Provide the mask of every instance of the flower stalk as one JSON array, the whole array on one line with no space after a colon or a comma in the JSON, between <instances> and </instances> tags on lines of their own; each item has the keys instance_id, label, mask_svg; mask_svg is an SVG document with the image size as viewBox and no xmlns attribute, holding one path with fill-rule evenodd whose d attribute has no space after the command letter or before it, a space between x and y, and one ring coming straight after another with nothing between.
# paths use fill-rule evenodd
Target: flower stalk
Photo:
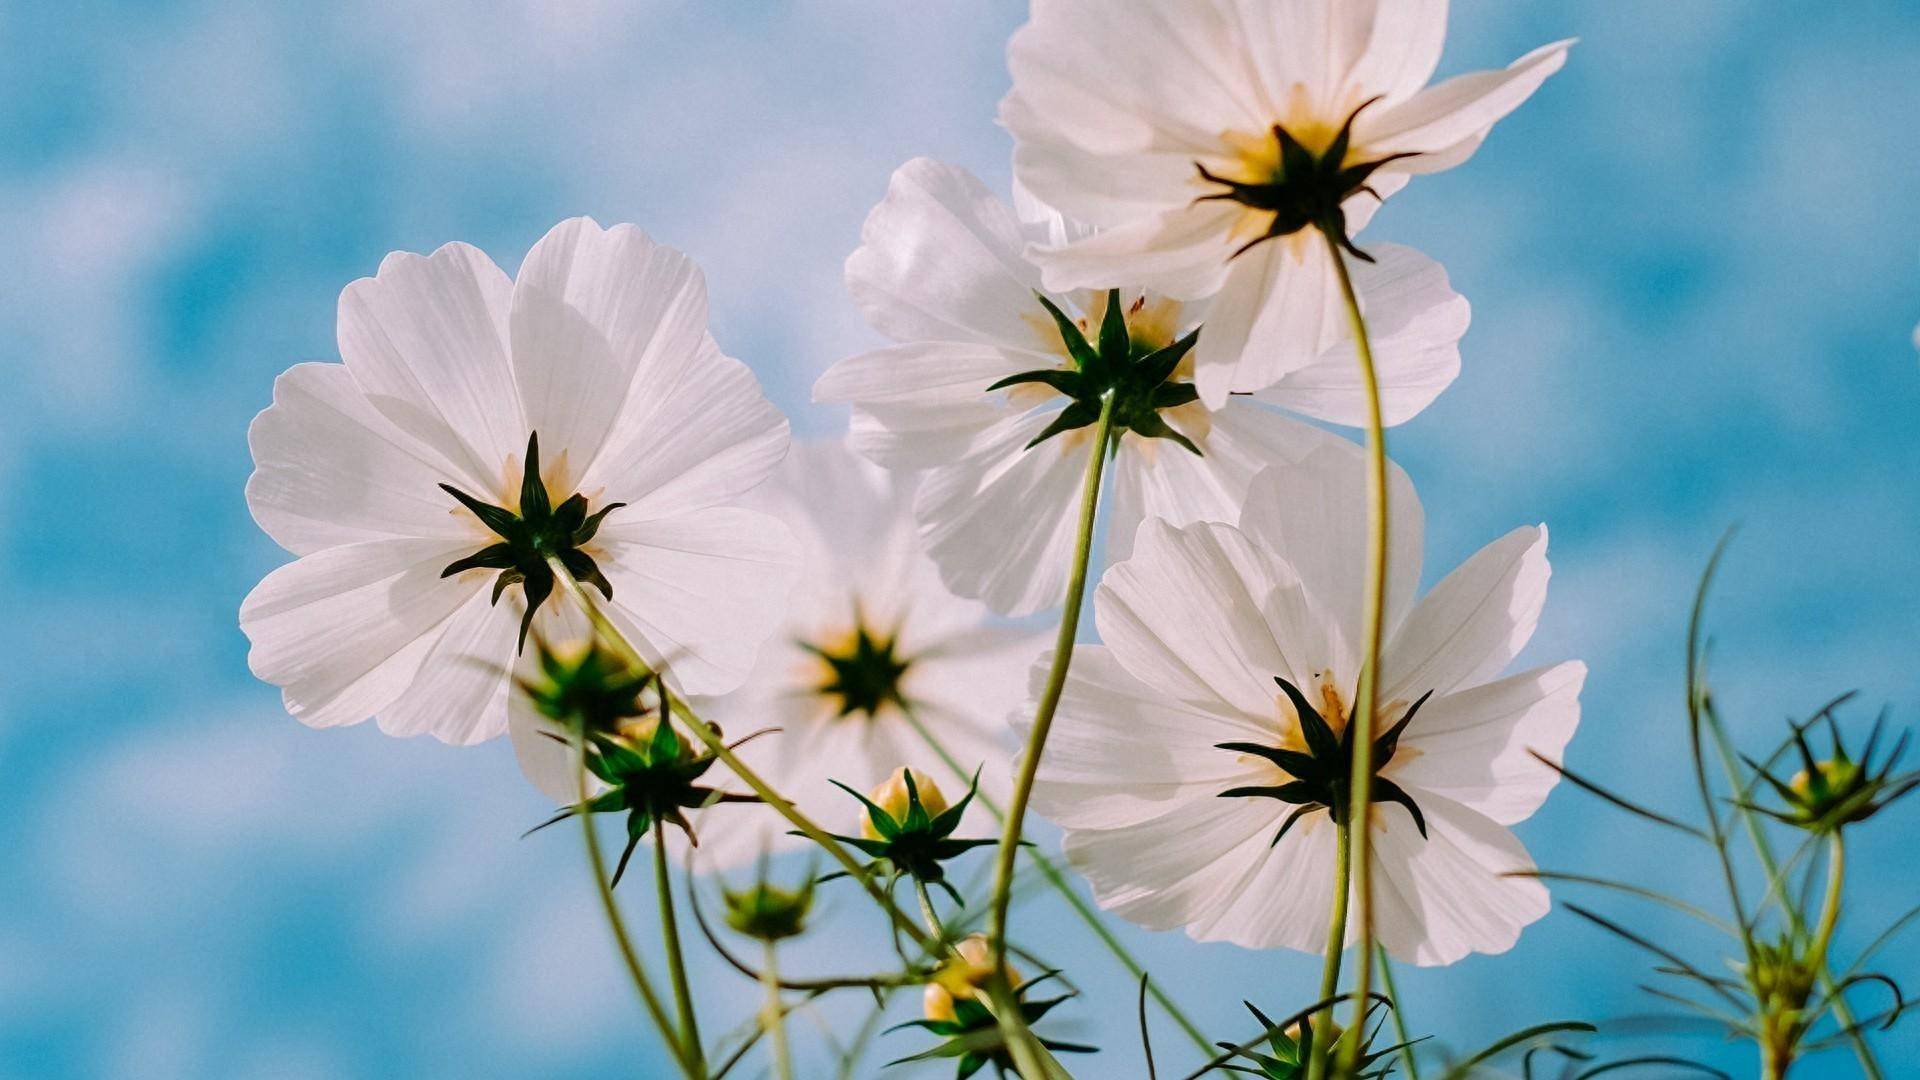
<instances>
[{"instance_id":1,"label":"flower stalk","mask_svg":"<svg viewBox=\"0 0 1920 1080\"><path fill-rule=\"evenodd\" d=\"M1084 477L1074 553L1048 677L1039 701L1012 791L997 856L988 919L991 979L988 987L994 1010L1021 1074L1029 1080L1044 1080L1047 1076L1039 1050L1025 1026L1005 975L1007 921L1016 861L1024 821L1040 760L1065 685L1085 594L1104 465L1114 426L1115 395L1109 393L1102 402Z\"/></svg>"},{"instance_id":2,"label":"flower stalk","mask_svg":"<svg viewBox=\"0 0 1920 1080\"><path fill-rule=\"evenodd\" d=\"M775 1080L793 1080L791 1053L784 1021L784 1010L777 957L777 942L770 938L764 941L764 955L761 980L766 996L761 1017L761 1025L767 1036Z\"/></svg>"},{"instance_id":3,"label":"flower stalk","mask_svg":"<svg viewBox=\"0 0 1920 1080\"><path fill-rule=\"evenodd\" d=\"M699 1080L704 1075L691 1061L640 961L610 888L593 814L589 812L579 814L590 867L601 903L616 945L645 1009L671 1051L678 1066L691 1080ZM585 760L584 732L576 729L571 740L580 802L584 806L590 798Z\"/></svg>"},{"instance_id":4,"label":"flower stalk","mask_svg":"<svg viewBox=\"0 0 1920 1080\"><path fill-rule=\"evenodd\" d=\"M663 819L656 818L653 825L655 879L661 922L661 930L678 1017L680 1035L690 1071L702 1076L706 1074L704 1053L681 947L667 861L665 826Z\"/></svg>"},{"instance_id":5,"label":"flower stalk","mask_svg":"<svg viewBox=\"0 0 1920 1080\"><path fill-rule=\"evenodd\" d=\"M1370 832L1374 776L1373 737L1383 632L1388 533L1387 453L1380 392L1369 333L1342 248L1348 239L1323 230L1350 324L1368 407L1367 450L1368 521L1366 574L1363 607L1362 661L1351 719L1353 747L1348 828L1359 963L1356 967L1351 1029L1364 1030L1374 947ZM1342 1070L1351 1070L1357 1060L1359 1040L1346 1040L1340 1047ZM1329 951L1337 951L1341 942L1330 940ZM1338 987L1325 987L1322 996L1329 996Z\"/></svg>"},{"instance_id":6,"label":"flower stalk","mask_svg":"<svg viewBox=\"0 0 1920 1080\"><path fill-rule=\"evenodd\" d=\"M1337 825L1336 838L1335 876L1328 933L1323 952L1323 969L1319 1000L1331 1002L1337 1001L1351 890L1352 844L1353 832L1350 821ZM1308 1019L1314 1030L1315 1052L1309 1055L1307 1074L1310 1080L1324 1080L1327 1074L1329 1052L1332 1046L1333 1004L1315 1013Z\"/></svg>"}]
</instances>

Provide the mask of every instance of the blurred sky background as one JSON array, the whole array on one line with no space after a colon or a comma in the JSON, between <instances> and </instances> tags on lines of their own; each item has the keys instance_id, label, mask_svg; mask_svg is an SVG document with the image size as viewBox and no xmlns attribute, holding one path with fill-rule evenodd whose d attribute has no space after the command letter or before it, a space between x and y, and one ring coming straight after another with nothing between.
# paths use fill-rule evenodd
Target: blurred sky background
<instances>
[{"instance_id":1,"label":"blurred sky background","mask_svg":"<svg viewBox=\"0 0 1920 1080\"><path fill-rule=\"evenodd\" d=\"M705 266L717 338L754 367L801 434L831 435L845 416L807 404L807 387L828 363L877 342L843 294L839 267L895 164L923 153L968 165L1004 191L1009 142L993 122L1016 0L823 0L789 3L0 3L0 242L13 265L0 304L0 779L0 1075L30 1077L666 1076L596 918L574 835L517 836L546 811L502 741L466 751L359 729L307 731L248 672L235 612L245 591L286 557L248 518L246 425L285 366L334 357L334 299L390 251L473 241L510 270L549 225L574 213L638 223ZM1553 531L1554 591L1529 660L1586 659L1593 668L1569 764L1659 804L1690 813L1679 662L1686 598L1717 535L1743 525L1714 604L1717 686L1742 743L1764 750L1785 720L1850 687L1910 725L1920 717L1920 366L1910 336L1920 313L1920 7L1905 0L1457 0L1443 73L1500 65L1541 42L1578 34L1571 62L1462 169L1417 181L1366 234L1416 244L1443 261L1476 308L1461 379L1393 442L1428 507L1429 579L1512 526L1545 519ZM1645 1013L1645 961L1559 909L1506 954L1401 977L1413 1025L1459 1047L1538 1020ZM1545 867L1618 875L1711 900L1714 872L1702 853L1563 788L1519 833ZM1128 932L1158 977L1224 1038L1248 1035L1241 995L1281 1013L1310 999L1317 960ZM1020 921L1090 988L1058 1030L1108 1047L1084 1077L1142 1076L1128 984L1074 923L1034 907ZM1911 805L1863 833L1843 958L1916 899ZM1676 917L1590 896L1707 962L1719 945ZM1603 1049L1689 1052L1753 1075L1743 1049L1669 1032ZM751 986L722 977L704 994L713 1032L750 1008ZM1920 1021L1876 1039L1896 1076L1920 1059ZM864 1074L926 1043L902 1033L882 1039ZM844 939L815 945L792 966L847 964ZM1885 961L1897 975L1920 972L1919 935ZM1794 1075L1856 1076L1843 1050ZM1192 1052L1161 1025L1162 1075Z\"/></svg>"}]
</instances>

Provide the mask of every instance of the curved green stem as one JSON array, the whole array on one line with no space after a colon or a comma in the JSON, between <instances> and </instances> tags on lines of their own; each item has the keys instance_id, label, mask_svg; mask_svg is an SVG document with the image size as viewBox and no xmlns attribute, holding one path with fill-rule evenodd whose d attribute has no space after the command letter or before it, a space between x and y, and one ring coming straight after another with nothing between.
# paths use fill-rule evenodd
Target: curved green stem
<instances>
[{"instance_id":1,"label":"curved green stem","mask_svg":"<svg viewBox=\"0 0 1920 1080\"><path fill-rule=\"evenodd\" d=\"M997 1019L1021 1073L1027 1080L1045 1080L1044 1057L1021 1017L1005 975L1006 931L1016 859L1032 788L1069 669L1089 571L1094 530L1105 459L1113 431L1115 401L1111 393L1104 399L1083 480L1075 549L1047 681L1042 691L1014 784L996 857L994 884L989 908L988 933L993 974L989 988Z\"/></svg>"},{"instance_id":2,"label":"curved green stem","mask_svg":"<svg viewBox=\"0 0 1920 1080\"><path fill-rule=\"evenodd\" d=\"M1112 931L1100 915L1073 886L1053 859L1037 848L1030 848L1026 854L1050 886L1070 907L1136 982L1146 974L1146 970ZM1147 980L1147 992L1204 1055L1212 1056L1216 1049L1205 1034L1178 1006L1157 981ZM960 781L970 781L973 775L951 753L911 708L904 708L903 713L920 738ZM991 796L980 792L976 798L998 822L1005 822L1005 812Z\"/></svg>"},{"instance_id":3,"label":"curved green stem","mask_svg":"<svg viewBox=\"0 0 1920 1080\"><path fill-rule=\"evenodd\" d=\"M584 807L591 797L585 760L584 733L575 731L571 740L573 750L582 829L589 862L600 900L619 952L642 1003L672 1053L676 1063L685 1074L697 1080L701 1075L687 1058L685 1050L639 959L609 885L603 856L598 843L593 813Z\"/></svg>"},{"instance_id":4,"label":"curved green stem","mask_svg":"<svg viewBox=\"0 0 1920 1080\"><path fill-rule=\"evenodd\" d=\"M1372 859L1370 849L1372 791L1374 772L1373 739L1383 626L1388 534L1387 454L1380 394L1368 330L1338 237L1324 233L1346 308L1368 406L1367 449L1368 530L1363 615L1362 663L1350 725L1353 754L1350 779L1351 871L1354 887L1355 920L1358 926L1352 1030L1364 1030L1369 997L1373 949ZM1342 1066L1350 1070L1357 1060L1360 1039L1343 1042L1340 1054Z\"/></svg>"},{"instance_id":5,"label":"curved green stem","mask_svg":"<svg viewBox=\"0 0 1920 1080\"><path fill-rule=\"evenodd\" d=\"M761 975L762 984L767 996L762 1010L761 1025L767 1034L774 1073L777 1080L793 1080L791 1053L784 1022L784 1010L777 961L777 947L775 941L767 940L764 944L764 959Z\"/></svg>"},{"instance_id":6,"label":"curved green stem","mask_svg":"<svg viewBox=\"0 0 1920 1080\"><path fill-rule=\"evenodd\" d=\"M924 880L916 876L914 880L914 887L920 910L929 932L936 942L944 943L947 936L945 928L934 907L931 896Z\"/></svg>"},{"instance_id":7,"label":"curved green stem","mask_svg":"<svg viewBox=\"0 0 1920 1080\"><path fill-rule=\"evenodd\" d=\"M1392 962L1385 948L1381 946L1377 950L1382 989L1391 1001L1396 1042L1401 1044L1399 1053L1407 1080L1419 1080L1416 1057L1404 1016L1404 1003L1398 992L1392 972Z\"/></svg>"},{"instance_id":8,"label":"curved green stem","mask_svg":"<svg viewBox=\"0 0 1920 1080\"><path fill-rule=\"evenodd\" d=\"M1821 916L1816 926L1812 945L1809 952L1808 963L1817 970L1825 970L1828 950L1841 912L1841 899L1845 873L1846 854L1842 830L1836 829L1831 835L1826 893Z\"/></svg>"},{"instance_id":9,"label":"curved green stem","mask_svg":"<svg viewBox=\"0 0 1920 1080\"><path fill-rule=\"evenodd\" d=\"M1337 996L1348 916L1352 860L1351 829L1346 823L1336 826L1336 848L1335 879L1331 904L1330 922L1324 949L1323 970L1318 1000L1331 1001ZM1314 1051L1310 1056L1307 1075L1310 1080L1323 1080L1327 1075L1333 1005L1309 1017L1315 1033Z\"/></svg>"},{"instance_id":10,"label":"curved green stem","mask_svg":"<svg viewBox=\"0 0 1920 1080\"><path fill-rule=\"evenodd\" d=\"M653 824L655 880L661 920L662 934L679 1021L682 1044L687 1056L690 1070L703 1077L706 1071L703 1047L681 948L667 862L665 826L657 817Z\"/></svg>"}]
</instances>

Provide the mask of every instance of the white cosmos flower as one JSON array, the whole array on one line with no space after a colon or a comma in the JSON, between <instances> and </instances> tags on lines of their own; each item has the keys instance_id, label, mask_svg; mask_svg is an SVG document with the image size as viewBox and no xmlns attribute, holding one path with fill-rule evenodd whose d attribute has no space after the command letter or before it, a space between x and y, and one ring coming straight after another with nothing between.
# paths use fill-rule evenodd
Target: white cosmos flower
<instances>
[{"instance_id":1,"label":"white cosmos flower","mask_svg":"<svg viewBox=\"0 0 1920 1080\"><path fill-rule=\"evenodd\" d=\"M1078 647L1035 789L1034 808L1065 829L1065 851L1104 907L1148 928L1184 927L1193 938L1316 952L1325 940L1334 877L1336 828L1325 806L1233 790L1287 786L1299 776L1258 753L1217 747L1224 742L1311 754L1300 714L1277 680L1289 681L1336 733L1344 730L1358 675L1365 540L1362 473L1351 455L1318 453L1303 467L1269 470L1257 480L1242 524L1144 525L1132 559L1107 571L1095 598L1101 645ZM1549 575L1544 527L1519 528L1478 552L1415 604L1410 602L1420 573L1421 516L1412 488L1397 474L1382 669L1382 730L1414 713L1379 772L1379 794L1404 793L1424 818L1425 836L1405 804L1383 800L1372 811L1377 938L1398 958L1424 965L1451 963L1470 952L1501 952L1548 909L1548 894L1537 880L1501 876L1534 865L1508 827L1533 814L1559 777L1529 752L1558 761L1577 724L1585 665L1572 662L1501 676L1537 625Z\"/></svg>"},{"instance_id":2,"label":"white cosmos flower","mask_svg":"<svg viewBox=\"0 0 1920 1080\"><path fill-rule=\"evenodd\" d=\"M690 691L720 691L739 683L776 620L792 574L791 541L782 525L756 512L722 505L758 483L786 451L788 427L742 364L723 355L707 332L705 282L692 261L627 224L606 229L582 217L556 225L528 254L515 281L472 246L451 243L429 256L391 253L374 276L347 285L338 304L340 363L300 363L276 380L274 400L249 430L255 468L246 491L255 520L298 559L268 575L245 600L240 615L254 673L282 688L288 711L309 726L330 727L377 716L384 732L470 743L498 736L507 728L508 677L528 600L541 598L538 580L523 585L501 535L446 489L458 490L486 511L547 523L542 546L604 576L608 613L652 662L669 661L673 678ZM557 590L537 609L541 631L559 637L569 601ZM539 484L524 485L530 437L538 434ZM462 559L482 565L442 575ZM547 505L523 506L523 490Z\"/></svg>"},{"instance_id":3,"label":"white cosmos flower","mask_svg":"<svg viewBox=\"0 0 1920 1080\"><path fill-rule=\"evenodd\" d=\"M1037 255L1051 289L1140 285L1186 299L1219 293L1215 316L1195 352L1201 398L1216 405L1229 391L1257 391L1316 359L1348 332L1326 245L1310 228L1258 244L1285 217L1259 204L1299 207L1305 183L1352 233L1412 174L1438 171L1465 162L1497 122L1563 65L1569 41L1538 48L1503 70L1468 74L1428 87L1445 39L1447 0L1034 0L1031 18L1008 46L1013 88L1001 107L1001 120L1016 138L1015 170L1018 180L1064 213L1102 228L1098 234L1042 245ZM1384 162L1377 171L1310 181L1311 169L1281 170L1282 133L1314 158L1326 157L1350 120L1352 130L1336 168ZM1355 282L1371 321L1381 317L1378 290L1363 280Z\"/></svg>"},{"instance_id":4,"label":"white cosmos flower","mask_svg":"<svg viewBox=\"0 0 1920 1080\"><path fill-rule=\"evenodd\" d=\"M985 606L950 594L917 541L911 511L911 481L862 460L837 441L799 443L746 504L786 523L797 540L800 570L782 624L763 648L748 679L729 694L693 699L693 708L732 740L773 728L739 748L743 762L830 832L858 833L861 805L830 779L865 794L903 764L934 778L954 803L964 794L973 770L981 767L981 792L1003 799L1010 756L1002 717L1023 699L1025 671L1045 645L1045 633L991 624ZM728 803L692 815L703 870L742 865L764 852L802 844L783 817L764 807ZM524 770L546 794L560 802L574 802L577 782L567 747L541 735L530 710L516 709L513 730ZM960 835L994 835L991 819L977 801ZM914 729L917 719L965 771L958 776ZM725 790L745 790L717 765L706 781Z\"/></svg>"},{"instance_id":5,"label":"white cosmos flower","mask_svg":"<svg viewBox=\"0 0 1920 1080\"><path fill-rule=\"evenodd\" d=\"M1027 446L1059 418L1068 399L1039 382L988 391L997 381L1029 371L1073 372L1062 332L1041 300L1043 295L1093 340L1106 308L1107 293L1041 291L1040 272L1023 254L1030 243L1085 232L1029 198L1016 214L966 170L918 158L902 166L862 230L863 245L847 260L848 287L872 326L899 344L842 361L823 375L813 391L816 401L852 403L852 444L887 468L927 471L914 506L927 547L949 588L1008 614L1026 614L1059 602L1064 591L1078 499L1092 428L1082 427ZM1122 431L1112 461L1111 558L1123 558L1140 521L1153 515L1174 521L1235 520L1252 476L1266 464L1297 461L1315 447L1345 441L1238 396L1211 409L1188 390L1156 415L1201 452L1197 455L1173 439ZM1388 423L1397 423L1418 412L1455 378L1468 310L1438 265L1408 250L1382 246L1370 271L1382 356L1380 375ZM1362 422L1366 410L1350 342L1342 341L1259 396L1261 400L1312 417L1348 425ZM1220 309L1130 289L1120 293L1136 353L1168 345L1206 322L1203 344ZM1184 360L1167 379L1167 391L1190 387L1191 366Z\"/></svg>"}]
</instances>

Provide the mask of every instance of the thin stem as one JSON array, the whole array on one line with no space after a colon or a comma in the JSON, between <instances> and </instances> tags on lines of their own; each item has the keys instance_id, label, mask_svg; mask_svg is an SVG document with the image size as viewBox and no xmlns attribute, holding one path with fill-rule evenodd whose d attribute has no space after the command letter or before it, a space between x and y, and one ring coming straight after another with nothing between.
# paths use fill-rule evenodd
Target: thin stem
<instances>
[{"instance_id":1,"label":"thin stem","mask_svg":"<svg viewBox=\"0 0 1920 1080\"><path fill-rule=\"evenodd\" d=\"M1401 1044L1399 1053L1407 1080L1419 1080L1416 1057L1404 1016L1404 1004L1396 986L1390 958L1384 946L1377 949L1382 989L1391 1000L1391 1009L1396 1039Z\"/></svg>"},{"instance_id":2,"label":"thin stem","mask_svg":"<svg viewBox=\"0 0 1920 1080\"><path fill-rule=\"evenodd\" d=\"M790 1048L785 1027L776 943L770 939L764 942L764 958L761 980L766 993L766 1001L762 1011L761 1025L768 1037L769 1050L776 1080L792 1080L793 1076Z\"/></svg>"},{"instance_id":3,"label":"thin stem","mask_svg":"<svg viewBox=\"0 0 1920 1080\"><path fill-rule=\"evenodd\" d=\"M717 731L694 712L683 699L671 694L663 684L661 690L690 731L723 763L762 800L828 853L853 881L857 881L897 929L925 949L932 945L917 924L874 882L868 872L844 847L772 788L727 746ZM651 671L651 666L613 622L607 618L592 597L558 559L548 561L558 579L585 613L596 632L638 671Z\"/></svg>"},{"instance_id":4,"label":"thin stem","mask_svg":"<svg viewBox=\"0 0 1920 1080\"><path fill-rule=\"evenodd\" d=\"M929 932L936 942L944 943L947 936L945 928L934 907L930 893L924 880L915 875L914 887L921 913Z\"/></svg>"},{"instance_id":5,"label":"thin stem","mask_svg":"<svg viewBox=\"0 0 1920 1080\"><path fill-rule=\"evenodd\" d=\"M1349 824L1338 824L1336 828L1336 852L1335 875L1329 928L1323 952L1323 971L1319 995L1321 1001L1331 1001L1337 996L1348 917L1352 859L1351 830ZM1315 1033L1313 1053L1309 1055L1308 1080L1324 1080L1327 1074L1333 1006L1326 1009L1316 1012L1309 1018Z\"/></svg>"},{"instance_id":6,"label":"thin stem","mask_svg":"<svg viewBox=\"0 0 1920 1080\"><path fill-rule=\"evenodd\" d=\"M990 903L988 929L992 974L989 986L994 1011L1022 1076L1030 1080L1044 1080L1041 1054L1020 1015L1005 974L1006 932L1015 865L1031 791L1069 669L1087 581L1104 464L1113 430L1115 400L1110 393L1103 402L1083 480L1076 543L1047 682L1041 694L1013 788L996 859L994 885Z\"/></svg>"},{"instance_id":7,"label":"thin stem","mask_svg":"<svg viewBox=\"0 0 1920 1080\"><path fill-rule=\"evenodd\" d=\"M618 949L644 1007L673 1054L676 1063L685 1074L696 1079L702 1076L692 1066L656 992L653 988L633 945L609 885L603 856L598 843L593 813L584 807L590 798L585 760L584 733L576 729L571 740L574 757L582 830L590 866L600 900Z\"/></svg>"},{"instance_id":8,"label":"thin stem","mask_svg":"<svg viewBox=\"0 0 1920 1080\"><path fill-rule=\"evenodd\" d=\"M662 935L679 1021L682 1044L687 1055L690 1071L702 1076L706 1073L703 1047L681 948L667 860L665 827L663 822L656 818L653 825L655 880L661 920Z\"/></svg>"},{"instance_id":9,"label":"thin stem","mask_svg":"<svg viewBox=\"0 0 1920 1080\"><path fill-rule=\"evenodd\" d=\"M1809 964L1819 970L1825 970L1827 953L1840 915L1842 890L1844 882L1846 856L1842 830L1836 829L1831 835L1826 894L1821 916L1816 928L1808 959Z\"/></svg>"},{"instance_id":10,"label":"thin stem","mask_svg":"<svg viewBox=\"0 0 1920 1080\"><path fill-rule=\"evenodd\" d=\"M1028 849L1027 855L1046 881L1088 927L1133 979L1140 980L1147 971L1112 931L1098 913L1073 886L1053 859L1037 848ZM1203 1053L1211 1056L1216 1049L1205 1034L1178 1006L1156 980L1146 980L1147 992ZM955 776L963 781L971 781L972 774L954 757L910 707L902 711L917 734ZM998 822L1005 822L1005 813L996 800L983 792L975 797Z\"/></svg>"},{"instance_id":11,"label":"thin stem","mask_svg":"<svg viewBox=\"0 0 1920 1080\"><path fill-rule=\"evenodd\" d=\"M1853 1048L1863 1072L1863 1080L1884 1080L1877 1058L1846 998L1836 990L1835 978L1824 960L1816 969L1822 990L1829 995L1836 1018ZM1702 701L1703 716L1714 741L1726 778L1737 793L1744 784L1738 770L1737 755L1710 697ZM1763 871L1769 882L1778 881L1780 871L1773 848L1757 815L1743 798L1736 803L1736 812L1743 821ZM1804 920L1798 907L1783 889L1781 906L1787 917L1791 931L1797 935L1805 930Z\"/></svg>"},{"instance_id":12,"label":"thin stem","mask_svg":"<svg viewBox=\"0 0 1920 1080\"><path fill-rule=\"evenodd\" d=\"M1364 589L1362 659L1349 737L1353 747L1347 820L1353 825L1351 839L1355 918L1358 927L1352 1029L1364 1031L1374 941L1373 928L1372 861L1370 847L1372 790L1374 777L1373 738L1383 626L1388 534L1387 454L1380 394L1368 330L1340 244L1343 239L1323 231L1344 300L1368 405L1367 452L1368 521L1366 580ZM1343 1067L1350 1071L1358 1058L1359 1038L1343 1043L1339 1054Z\"/></svg>"}]
</instances>

